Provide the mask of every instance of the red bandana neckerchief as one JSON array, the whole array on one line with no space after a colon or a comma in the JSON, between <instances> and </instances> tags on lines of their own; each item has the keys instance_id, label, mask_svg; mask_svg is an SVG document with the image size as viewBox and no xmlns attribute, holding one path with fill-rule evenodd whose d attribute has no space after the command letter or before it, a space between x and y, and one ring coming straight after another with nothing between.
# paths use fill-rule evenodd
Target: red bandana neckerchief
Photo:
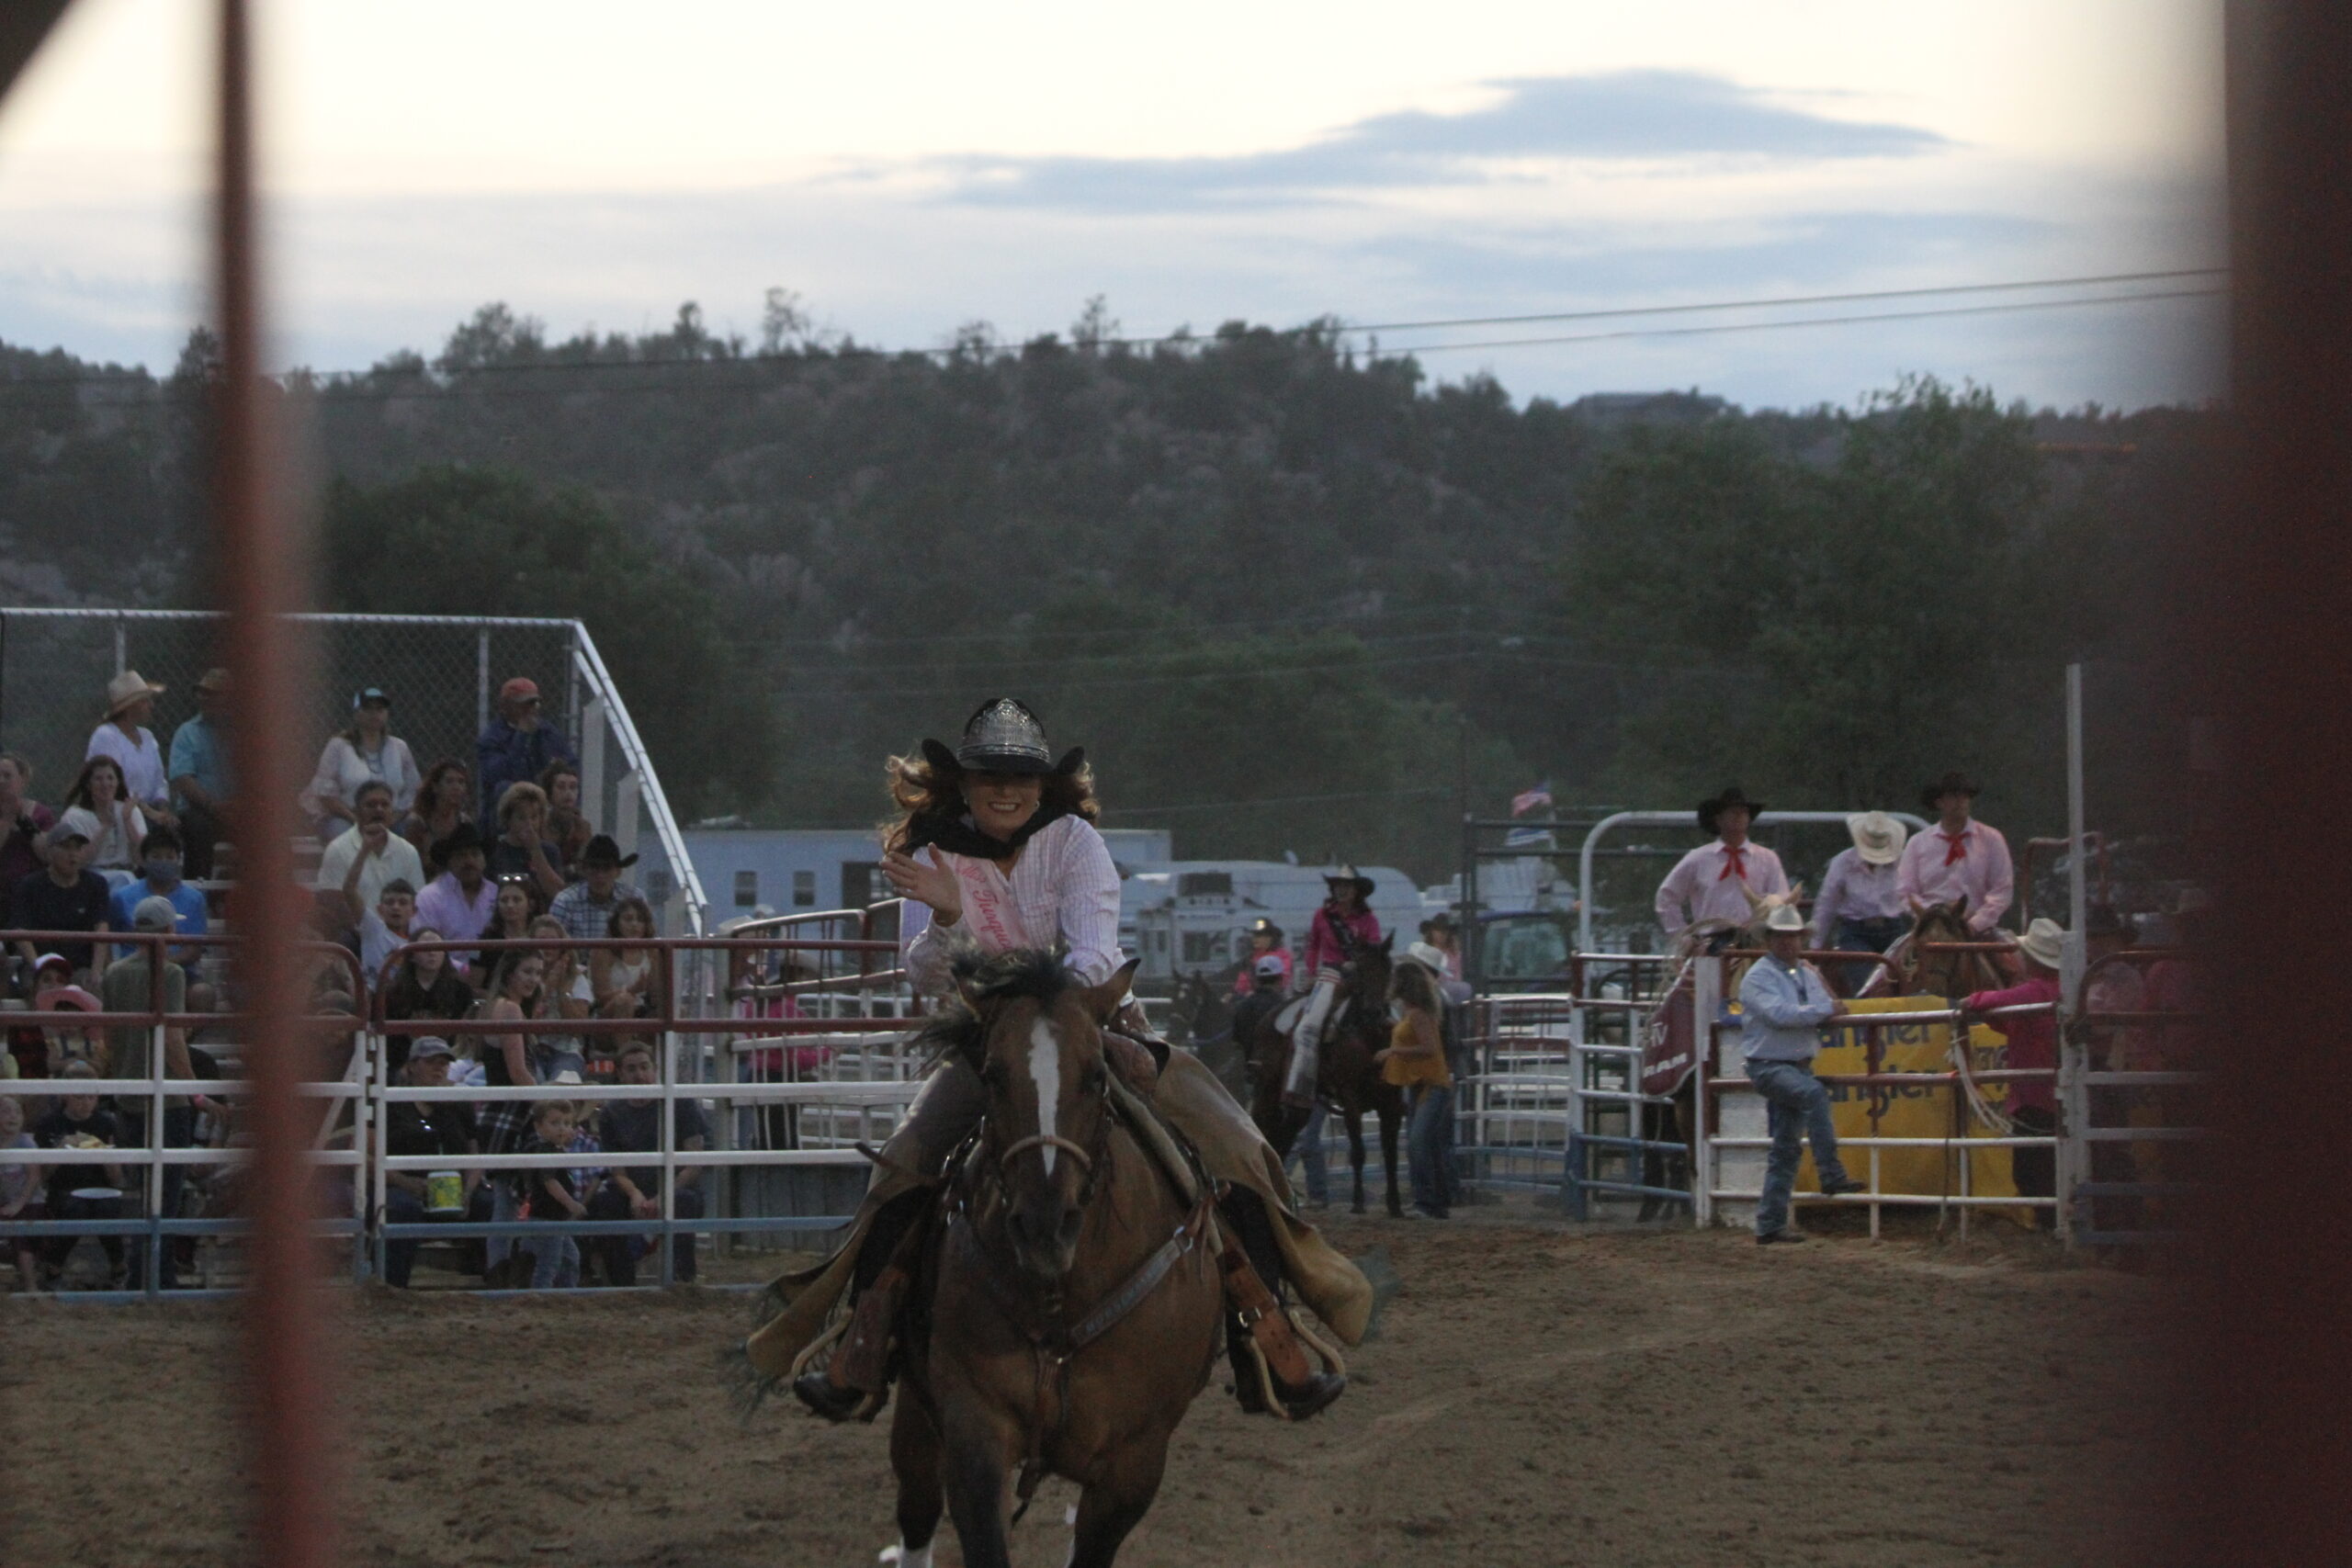
<instances>
[{"instance_id":1,"label":"red bandana neckerchief","mask_svg":"<svg viewBox=\"0 0 2352 1568\"><path fill-rule=\"evenodd\" d=\"M1724 845L1725 863L1718 877L1719 881L1728 879L1736 874L1744 883L1747 879L1745 851L1747 846L1744 843L1739 845Z\"/></svg>"},{"instance_id":2,"label":"red bandana neckerchief","mask_svg":"<svg viewBox=\"0 0 2352 1568\"><path fill-rule=\"evenodd\" d=\"M1943 864L1947 867L1963 861L1966 855L1966 844L1971 829L1964 828L1956 835L1939 830L1939 836L1944 839L1950 846Z\"/></svg>"}]
</instances>

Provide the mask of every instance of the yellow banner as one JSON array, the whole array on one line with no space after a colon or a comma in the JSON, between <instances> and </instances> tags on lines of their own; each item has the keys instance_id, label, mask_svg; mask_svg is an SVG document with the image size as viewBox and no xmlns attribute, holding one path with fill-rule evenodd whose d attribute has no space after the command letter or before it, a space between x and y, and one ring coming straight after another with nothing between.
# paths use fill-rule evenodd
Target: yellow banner
<instances>
[{"instance_id":1,"label":"yellow banner","mask_svg":"<svg viewBox=\"0 0 2352 1568\"><path fill-rule=\"evenodd\" d=\"M1958 1085L1857 1085L1827 1083L1838 1138L1885 1137L1981 1137L1999 1135L1971 1111ZM2010 1150L1997 1147L1967 1154L1934 1148L1854 1149L1844 1156L1849 1174L1868 1182L1873 1152L1878 1161L1876 1189L1886 1192L1962 1195L1962 1160L1969 1161L1965 1191L1978 1197L2016 1196ZM1939 1021L1888 1026L1871 1032L1853 1027L1833 1028L1813 1067L1821 1077L1871 1072L1866 1033L1876 1032L1881 1047L1878 1072L1950 1072L1951 1025ZM1973 1070L1996 1070L2006 1065L2006 1037L1980 1024L1970 1031L1969 1048ZM1855 1013L1924 1011L1944 1010L1951 1003L1934 997L1860 998L1848 1004ZM1979 1082L1986 1102L2005 1110L2010 1090L2007 1082ZM1799 1175L1799 1190L1819 1190L1809 1153ZM2030 1208L1978 1211L2030 1224Z\"/></svg>"}]
</instances>

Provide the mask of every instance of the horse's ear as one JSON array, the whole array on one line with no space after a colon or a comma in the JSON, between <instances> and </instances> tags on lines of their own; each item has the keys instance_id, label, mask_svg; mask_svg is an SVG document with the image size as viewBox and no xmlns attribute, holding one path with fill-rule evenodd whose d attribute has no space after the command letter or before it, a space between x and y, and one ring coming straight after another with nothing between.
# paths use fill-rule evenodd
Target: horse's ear
<instances>
[{"instance_id":1,"label":"horse's ear","mask_svg":"<svg viewBox=\"0 0 2352 1568\"><path fill-rule=\"evenodd\" d=\"M1385 934L1382 946L1382 951L1393 953L1393 946L1396 932L1393 929Z\"/></svg>"},{"instance_id":2,"label":"horse's ear","mask_svg":"<svg viewBox=\"0 0 2352 1568\"><path fill-rule=\"evenodd\" d=\"M1117 1014L1129 995L1132 978L1140 964L1140 957L1129 959L1120 969L1100 985L1086 988L1081 994L1086 1010L1098 1025L1108 1024Z\"/></svg>"}]
</instances>

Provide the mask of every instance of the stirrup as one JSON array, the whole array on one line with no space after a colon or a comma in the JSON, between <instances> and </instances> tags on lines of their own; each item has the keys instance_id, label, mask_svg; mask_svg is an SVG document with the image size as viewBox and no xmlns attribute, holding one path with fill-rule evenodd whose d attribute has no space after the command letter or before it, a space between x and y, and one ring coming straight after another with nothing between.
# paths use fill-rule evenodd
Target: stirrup
<instances>
[{"instance_id":1,"label":"stirrup","mask_svg":"<svg viewBox=\"0 0 2352 1568\"><path fill-rule=\"evenodd\" d=\"M1310 1408L1301 1411L1294 1408L1293 1396L1286 1396L1276 1382L1264 1351L1245 1327L1242 1347L1255 1373L1257 1403L1263 1411L1289 1423L1304 1420L1319 1412L1338 1397L1347 1379L1344 1359L1335 1345L1306 1325L1298 1307L1281 1309L1295 1336L1325 1366L1318 1371L1310 1367L1307 1394L1323 1393ZM1329 1388L1326 1380L1335 1381L1341 1388ZM1252 1403L1245 1398L1245 1408Z\"/></svg>"},{"instance_id":2,"label":"stirrup","mask_svg":"<svg viewBox=\"0 0 2352 1568\"><path fill-rule=\"evenodd\" d=\"M810 1411L835 1424L851 1421L872 1422L887 1403L890 1393L888 1381L879 1392L848 1391L861 1395L856 1404L844 1404L842 1391L832 1386L828 1367L833 1352L851 1328L854 1309L839 1311L834 1321L796 1357L784 1379L794 1393Z\"/></svg>"}]
</instances>

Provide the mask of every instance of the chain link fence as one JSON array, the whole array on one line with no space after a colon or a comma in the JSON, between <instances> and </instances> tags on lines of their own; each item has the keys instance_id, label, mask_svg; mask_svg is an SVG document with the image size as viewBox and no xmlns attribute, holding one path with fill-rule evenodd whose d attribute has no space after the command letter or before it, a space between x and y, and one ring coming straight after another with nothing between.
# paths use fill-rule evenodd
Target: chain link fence
<instances>
[{"instance_id":1,"label":"chain link fence","mask_svg":"<svg viewBox=\"0 0 2352 1568\"><path fill-rule=\"evenodd\" d=\"M582 626L568 620L323 615L306 617L314 668L306 692L319 747L349 722L353 695L368 686L381 687L392 699L391 732L407 742L422 773L445 757L474 769L476 738L492 715L498 685L517 675L535 681L582 761L582 808L592 821L644 857L632 874L675 932L699 928L701 895L650 764ZM35 769L31 795L48 804L62 800L82 765L90 734L104 718L106 683L126 669L164 687L150 726L166 751L178 726L196 714L194 686L204 671L225 661L218 642L224 622L209 612L0 608L0 747L23 756ZM639 841L639 813L650 815L652 832Z\"/></svg>"}]
</instances>

